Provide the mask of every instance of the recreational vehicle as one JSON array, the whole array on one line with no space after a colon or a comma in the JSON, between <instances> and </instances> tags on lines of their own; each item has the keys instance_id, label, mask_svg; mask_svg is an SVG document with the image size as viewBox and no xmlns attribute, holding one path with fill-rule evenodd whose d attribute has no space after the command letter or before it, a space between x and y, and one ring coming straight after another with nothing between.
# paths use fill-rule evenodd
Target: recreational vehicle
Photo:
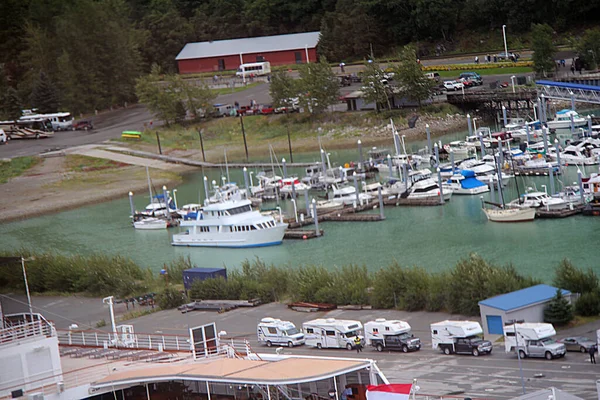
<instances>
[{"instance_id":1,"label":"recreational vehicle","mask_svg":"<svg viewBox=\"0 0 600 400\"><path fill-rule=\"evenodd\" d=\"M488 354L492 352L492 342L477 337L484 332L479 323L474 321L457 321L447 320L431 324L432 344L433 349L440 349L444 354L448 355L453 353L462 354L471 354L476 357L482 354Z\"/></svg>"},{"instance_id":2,"label":"recreational vehicle","mask_svg":"<svg viewBox=\"0 0 600 400\"><path fill-rule=\"evenodd\" d=\"M556 342L552 337L557 334L552 324L546 323L519 323L515 324L504 326L505 348L506 353L518 351L520 358L531 357L536 357L550 359L566 356L566 348L564 344Z\"/></svg>"},{"instance_id":3,"label":"recreational vehicle","mask_svg":"<svg viewBox=\"0 0 600 400\"><path fill-rule=\"evenodd\" d=\"M266 317L261 320L257 327L257 332L258 342L266 344L266 346L270 347L274 344L279 345L286 345L290 347L301 345L305 343L304 335L300 332L292 322Z\"/></svg>"},{"instance_id":4,"label":"recreational vehicle","mask_svg":"<svg viewBox=\"0 0 600 400\"><path fill-rule=\"evenodd\" d=\"M269 75L271 72L270 62L257 62L255 63L251 63L241 64L238 69L236 73L236 77L248 77L252 75L254 76Z\"/></svg>"},{"instance_id":5,"label":"recreational vehicle","mask_svg":"<svg viewBox=\"0 0 600 400\"><path fill-rule=\"evenodd\" d=\"M366 344L374 347L381 353L384 349L391 350L400 350L404 352L420 350L421 346L420 338L416 338L410 333L411 327L407 322L399 320L387 320L382 318L365 323L364 327Z\"/></svg>"},{"instance_id":6,"label":"recreational vehicle","mask_svg":"<svg viewBox=\"0 0 600 400\"><path fill-rule=\"evenodd\" d=\"M363 326L360 321L350 320L337 320L332 317L327 319L317 319L303 323L303 330L306 341L306 345L320 348L345 348L349 350L353 350L355 343L355 337L359 337L363 341L364 337L360 335Z\"/></svg>"},{"instance_id":7,"label":"recreational vehicle","mask_svg":"<svg viewBox=\"0 0 600 400\"><path fill-rule=\"evenodd\" d=\"M56 131L63 130L73 130L73 119L72 115L68 112L59 112L61 113L43 114L29 114L25 115L19 119L19 122L22 122L34 120L48 120L52 127L52 130Z\"/></svg>"}]
</instances>

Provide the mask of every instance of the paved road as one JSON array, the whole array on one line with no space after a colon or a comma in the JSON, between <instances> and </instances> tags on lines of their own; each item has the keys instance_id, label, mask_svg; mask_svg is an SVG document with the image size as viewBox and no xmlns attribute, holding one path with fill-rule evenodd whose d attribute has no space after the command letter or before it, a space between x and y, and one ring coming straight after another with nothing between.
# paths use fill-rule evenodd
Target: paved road
<instances>
[{"instance_id":1,"label":"paved road","mask_svg":"<svg viewBox=\"0 0 600 400\"><path fill-rule=\"evenodd\" d=\"M464 392L464 397L507 399L521 394L521 382L517 359L514 355L504 353L502 345L498 343L490 356L446 356L431 348L429 324L446 319L466 319L467 317L443 313L407 312L388 310L370 310L354 311L334 310L329 312L305 313L292 311L282 304L272 303L253 308L241 308L221 314L210 312L194 312L183 314L175 310L162 311L126 322L134 325L135 332L186 335L189 327L216 322L218 331L225 330L228 338L247 338L254 350L263 353L274 353L275 349L262 346L257 343L255 331L257 322L264 317L269 316L292 321L298 326L311 319L326 317L342 319L356 319L365 322L376 318L403 319L411 324L414 334L422 340L423 350L407 354L392 352L379 353L369 348L358 354L341 349L321 350L302 346L284 350L284 354L315 355L338 357L357 357L374 359L391 382L410 382L416 378L423 394L448 394L452 392ZM523 359L523 374L527 392L554 386L586 399L598 398L594 382L600 375L600 366L590 365L588 355L570 352L565 358L550 361L534 359ZM94 326L96 321L102 319L108 320L108 310L99 299L68 297L33 297L34 311L41 311L61 329L65 329L74 322L83 327L87 324ZM593 337L595 329L600 327L600 322L561 332L559 336L582 335ZM5 312L25 311L23 304L5 301ZM118 315L126 311L124 305L116 305ZM24 300L24 296L17 296L20 302ZM107 332L111 327L104 327Z\"/></svg>"}]
</instances>

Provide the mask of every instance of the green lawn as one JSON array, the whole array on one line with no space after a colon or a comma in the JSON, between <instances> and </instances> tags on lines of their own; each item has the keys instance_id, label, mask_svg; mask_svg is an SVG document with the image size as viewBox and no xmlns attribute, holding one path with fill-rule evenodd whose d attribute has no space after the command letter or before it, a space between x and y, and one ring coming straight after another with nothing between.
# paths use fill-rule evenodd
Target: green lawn
<instances>
[{"instance_id":1,"label":"green lawn","mask_svg":"<svg viewBox=\"0 0 600 400\"><path fill-rule=\"evenodd\" d=\"M18 157L5 162L0 161L0 169L2 172L0 175L0 184L6 183L10 179L22 175L26 171L36 165L41 160L37 157Z\"/></svg>"},{"instance_id":2,"label":"green lawn","mask_svg":"<svg viewBox=\"0 0 600 400\"><path fill-rule=\"evenodd\" d=\"M478 69L464 70L459 70L447 71L443 70L438 72L442 78L454 78L459 76L463 72L476 72L483 76L487 75L491 75L512 74L510 75L529 73L533 72L533 69L530 67L506 67L504 68Z\"/></svg>"},{"instance_id":3,"label":"green lawn","mask_svg":"<svg viewBox=\"0 0 600 400\"><path fill-rule=\"evenodd\" d=\"M213 92L218 95L237 93L259 85L265 83L263 82L253 82L255 83L250 83L245 86L237 86L232 89L233 88L226 88L212 89Z\"/></svg>"}]
</instances>

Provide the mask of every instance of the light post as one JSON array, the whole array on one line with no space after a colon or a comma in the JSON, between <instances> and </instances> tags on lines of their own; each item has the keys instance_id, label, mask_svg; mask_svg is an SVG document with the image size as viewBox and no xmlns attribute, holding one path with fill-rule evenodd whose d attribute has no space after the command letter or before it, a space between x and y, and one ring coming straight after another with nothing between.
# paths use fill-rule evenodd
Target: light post
<instances>
[{"instance_id":1,"label":"light post","mask_svg":"<svg viewBox=\"0 0 600 400\"><path fill-rule=\"evenodd\" d=\"M26 272L25 263L26 259L22 257L21 258L21 262L24 280L27 297L28 303L29 312L31 321L29 321L33 323L33 315L31 299L30 294ZM34 259L32 258L28 259L27 260L27 261L32 260Z\"/></svg>"},{"instance_id":2,"label":"light post","mask_svg":"<svg viewBox=\"0 0 600 400\"><path fill-rule=\"evenodd\" d=\"M514 76L511 76L512 89L513 95L515 92L515 82L516 76L512 75Z\"/></svg>"},{"instance_id":3,"label":"light post","mask_svg":"<svg viewBox=\"0 0 600 400\"><path fill-rule=\"evenodd\" d=\"M508 59L507 43L506 36L506 25L503 25L502 27L503 33L504 47L505 53L504 55L505 59Z\"/></svg>"},{"instance_id":4,"label":"light post","mask_svg":"<svg viewBox=\"0 0 600 400\"><path fill-rule=\"evenodd\" d=\"M505 321L505 326L509 325L513 325L514 331L516 348L519 368L523 394L526 394L525 384L522 366L521 353L520 355L519 344L519 340L518 336L517 327L516 325L524 322L524 320L511 320L506 322Z\"/></svg>"}]
</instances>

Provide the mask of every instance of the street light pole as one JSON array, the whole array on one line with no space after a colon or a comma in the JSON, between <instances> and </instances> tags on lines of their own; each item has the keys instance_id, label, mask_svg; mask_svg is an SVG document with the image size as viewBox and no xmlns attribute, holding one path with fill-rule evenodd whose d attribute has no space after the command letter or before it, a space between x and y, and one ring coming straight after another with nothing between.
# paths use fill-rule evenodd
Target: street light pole
<instances>
[{"instance_id":1,"label":"street light pole","mask_svg":"<svg viewBox=\"0 0 600 400\"><path fill-rule=\"evenodd\" d=\"M522 366L522 362L519 347L519 341L517 329L517 324L522 322L523 324L524 320L510 320L505 323L505 325L513 325L514 330L516 347L518 362L520 373L520 377L522 386L522 390L523 394L526 394L525 384L523 371Z\"/></svg>"},{"instance_id":2,"label":"street light pole","mask_svg":"<svg viewBox=\"0 0 600 400\"><path fill-rule=\"evenodd\" d=\"M504 25L502 26L503 34L504 46L505 54L505 58L508 59L507 43L506 36L506 25Z\"/></svg>"},{"instance_id":3,"label":"street light pole","mask_svg":"<svg viewBox=\"0 0 600 400\"><path fill-rule=\"evenodd\" d=\"M29 322L33 322L33 315L32 306L28 284L25 265L25 259L21 256L21 261L24 280L27 297L28 303L29 312L31 321Z\"/></svg>"}]
</instances>

